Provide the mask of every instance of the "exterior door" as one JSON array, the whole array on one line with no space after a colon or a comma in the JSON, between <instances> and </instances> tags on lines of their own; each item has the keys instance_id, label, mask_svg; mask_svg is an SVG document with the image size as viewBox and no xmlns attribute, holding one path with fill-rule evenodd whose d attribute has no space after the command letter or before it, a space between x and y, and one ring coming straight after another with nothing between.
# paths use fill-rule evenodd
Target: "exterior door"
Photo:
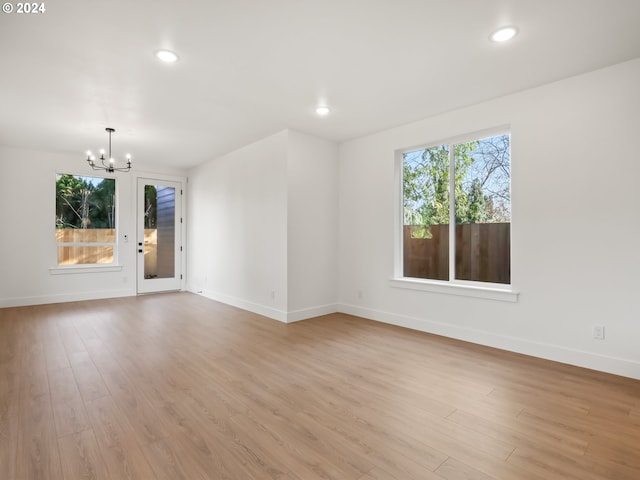
<instances>
[{"instance_id":1,"label":"exterior door","mask_svg":"<svg viewBox=\"0 0 640 480\"><path fill-rule=\"evenodd\" d=\"M178 182L139 178L137 188L137 210L138 214L137 249L137 290L138 294L180 290L182 285L181 259L182 251L182 184Z\"/></svg>"}]
</instances>

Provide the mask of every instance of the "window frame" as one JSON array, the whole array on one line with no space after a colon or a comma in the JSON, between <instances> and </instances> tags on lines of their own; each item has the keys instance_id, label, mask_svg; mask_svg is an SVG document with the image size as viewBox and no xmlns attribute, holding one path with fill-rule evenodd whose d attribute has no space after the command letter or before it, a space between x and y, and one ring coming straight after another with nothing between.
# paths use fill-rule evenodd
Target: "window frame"
<instances>
[{"instance_id":1,"label":"window frame","mask_svg":"<svg viewBox=\"0 0 640 480\"><path fill-rule=\"evenodd\" d=\"M53 267L49 268L49 272L54 275L63 274L109 272L122 271L122 266L119 262L119 248L120 212L120 183L116 177L112 176L90 173L64 173L56 171L53 176L53 217L55 217L56 211L56 185L59 176L67 175L75 177L94 178L99 178L114 181L114 193L115 197L114 202L115 211L114 242L57 242L55 239L56 227L54 222L53 226L53 245L52 249ZM61 246L113 246L113 261L108 263L66 264L58 264L58 248Z\"/></svg>"},{"instance_id":2,"label":"window frame","mask_svg":"<svg viewBox=\"0 0 640 480\"><path fill-rule=\"evenodd\" d=\"M455 148L449 148L449 253L449 280L426 279L404 276L404 244L403 240L404 218L404 201L403 176L404 154L443 145L455 145L489 137L507 134L511 135L511 129L509 125L504 125L496 127L473 132L396 150L395 155L395 196L397 204L395 211L394 258L394 271L389 283L391 287L438 293L511 302L518 302L519 292L513 287L513 275L510 284L504 284L455 279L455 230L456 226L455 217L455 189L451 187L451 182L455 177L455 159L451 159L455 152ZM512 229L509 234L512 239ZM513 216L510 223L513 225Z\"/></svg>"}]
</instances>

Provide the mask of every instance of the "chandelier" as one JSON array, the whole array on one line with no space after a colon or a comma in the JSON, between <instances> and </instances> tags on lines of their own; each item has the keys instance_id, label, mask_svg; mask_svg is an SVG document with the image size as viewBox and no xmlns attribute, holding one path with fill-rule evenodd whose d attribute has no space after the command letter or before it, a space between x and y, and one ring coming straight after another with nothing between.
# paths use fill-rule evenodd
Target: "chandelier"
<instances>
[{"instance_id":1,"label":"chandelier","mask_svg":"<svg viewBox=\"0 0 640 480\"><path fill-rule=\"evenodd\" d=\"M122 172L128 172L131 168L131 156L126 153L126 167L122 167L116 168L114 160L111 153L111 136L116 130L108 127L104 130L108 131L109 139L108 157L105 157L105 149L100 149L100 164L96 164L96 158L91 151L87 151L87 163L95 170L104 170L110 173L117 171Z\"/></svg>"}]
</instances>

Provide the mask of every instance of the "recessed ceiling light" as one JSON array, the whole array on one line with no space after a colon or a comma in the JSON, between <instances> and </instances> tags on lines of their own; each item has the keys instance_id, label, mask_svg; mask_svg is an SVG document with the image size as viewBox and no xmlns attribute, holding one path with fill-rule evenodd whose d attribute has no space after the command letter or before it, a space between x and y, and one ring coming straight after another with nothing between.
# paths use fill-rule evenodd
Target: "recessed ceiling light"
<instances>
[{"instance_id":1,"label":"recessed ceiling light","mask_svg":"<svg viewBox=\"0 0 640 480\"><path fill-rule=\"evenodd\" d=\"M325 105L323 105L316 107L316 110L315 110L318 115L325 116L329 114L331 110L330 109L329 107Z\"/></svg>"},{"instance_id":2,"label":"recessed ceiling light","mask_svg":"<svg viewBox=\"0 0 640 480\"><path fill-rule=\"evenodd\" d=\"M167 50L158 50L155 54L158 59L166 63L173 63L177 61L178 60L178 56L174 52Z\"/></svg>"},{"instance_id":3,"label":"recessed ceiling light","mask_svg":"<svg viewBox=\"0 0 640 480\"><path fill-rule=\"evenodd\" d=\"M503 27L497 30L488 37L494 42L504 42L509 40L516 36L518 32L518 28L511 26L506 26L508 27Z\"/></svg>"}]
</instances>

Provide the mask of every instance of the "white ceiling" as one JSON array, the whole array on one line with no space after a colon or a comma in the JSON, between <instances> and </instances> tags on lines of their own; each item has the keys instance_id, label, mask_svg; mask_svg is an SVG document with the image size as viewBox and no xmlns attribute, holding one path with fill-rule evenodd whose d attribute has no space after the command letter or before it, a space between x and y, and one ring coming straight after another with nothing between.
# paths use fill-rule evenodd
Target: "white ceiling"
<instances>
[{"instance_id":1,"label":"white ceiling","mask_svg":"<svg viewBox=\"0 0 640 480\"><path fill-rule=\"evenodd\" d=\"M113 140L114 156L130 151L136 163L190 167L288 127L338 141L372 133L449 110L634 58L640 57L640 0L109 0L45 0L46 13L25 15L0 14L0 144L68 153L82 160L84 151L106 145L105 126L116 128ZM517 25L521 33L509 44L492 44L487 37L497 26ZM162 47L178 52L180 61L170 66L156 60L153 53ZM317 117L314 106L325 102L334 109L330 117Z\"/></svg>"}]
</instances>

